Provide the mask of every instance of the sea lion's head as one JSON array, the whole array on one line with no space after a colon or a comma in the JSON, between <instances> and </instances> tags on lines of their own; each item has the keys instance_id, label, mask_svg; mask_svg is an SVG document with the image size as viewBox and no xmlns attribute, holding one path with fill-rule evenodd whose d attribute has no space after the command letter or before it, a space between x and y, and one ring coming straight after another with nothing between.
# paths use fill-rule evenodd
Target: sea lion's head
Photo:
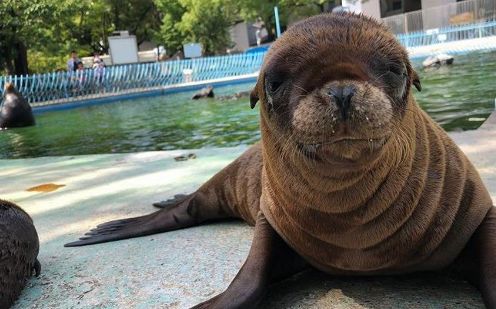
<instances>
[{"instance_id":1,"label":"sea lion's head","mask_svg":"<svg viewBox=\"0 0 496 309\"><path fill-rule=\"evenodd\" d=\"M395 132L401 130L400 123L408 108L411 86L415 85L420 91L419 80L409 61L407 52L384 25L364 16L346 13L342 14L324 14L307 19L289 28L271 47L264 61L257 84L251 95L252 109L260 99L262 139L269 139L281 149L286 148L296 149L307 158L318 161L348 163L363 162L377 155Z\"/></svg>"}]
</instances>

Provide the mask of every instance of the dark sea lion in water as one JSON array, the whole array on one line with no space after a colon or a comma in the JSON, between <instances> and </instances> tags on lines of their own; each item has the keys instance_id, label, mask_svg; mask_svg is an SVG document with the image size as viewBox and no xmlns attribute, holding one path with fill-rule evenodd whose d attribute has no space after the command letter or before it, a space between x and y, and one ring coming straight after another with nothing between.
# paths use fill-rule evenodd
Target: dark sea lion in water
<instances>
[{"instance_id":1,"label":"dark sea lion in water","mask_svg":"<svg viewBox=\"0 0 496 309\"><path fill-rule=\"evenodd\" d=\"M360 15L344 14L327 14L313 17L292 26L273 45L266 56L251 98L252 107L260 100L261 141L191 194L160 203L165 209L148 215L103 223L69 246L86 245L180 229L223 218L240 218L255 226L254 239L247 260L227 290L197 306L201 308L251 308L261 300L269 284L302 269L305 263L330 274L359 275L396 274L435 270L456 269L479 287L486 306L496 308L496 212L489 195L477 172L462 152L439 126L420 109L412 94L411 87L421 88L419 80L409 61L407 52L384 25Z\"/></svg>"},{"instance_id":2,"label":"dark sea lion in water","mask_svg":"<svg viewBox=\"0 0 496 309\"><path fill-rule=\"evenodd\" d=\"M39 241L37 233L32 220L26 212L13 203L4 200L0 200L0 309L9 308L19 296L27 281L31 277L34 272L37 277L41 271L41 266L37 258L39 250Z\"/></svg>"},{"instance_id":3,"label":"dark sea lion in water","mask_svg":"<svg viewBox=\"0 0 496 309\"><path fill-rule=\"evenodd\" d=\"M12 83L6 83L4 88L3 101L0 111L0 128L4 128L23 127L35 125L35 120L32 111L31 107L21 94L17 91Z\"/></svg>"},{"instance_id":4,"label":"dark sea lion in water","mask_svg":"<svg viewBox=\"0 0 496 309\"><path fill-rule=\"evenodd\" d=\"M227 101L238 100L242 98L248 98L250 95L251 91L239 91L241 92L237 92L231 95L226 95L218 97L217 96L217 100L222 101Z\"/></svg>"},{"instance_id":5,"label":"dark sea lion in water","mask_svg":"<svg viewBox=\"0 0 496 309\"><path fill-rule=\"evenodd\" d=\"M201 98L207 98L205 97L212 98L215 96L213 89L214 89L213 86L208 86L204 88L203 88L198 92L192 96L193 101L194 100L197 100Z\"/></svg>"}]
</instances>

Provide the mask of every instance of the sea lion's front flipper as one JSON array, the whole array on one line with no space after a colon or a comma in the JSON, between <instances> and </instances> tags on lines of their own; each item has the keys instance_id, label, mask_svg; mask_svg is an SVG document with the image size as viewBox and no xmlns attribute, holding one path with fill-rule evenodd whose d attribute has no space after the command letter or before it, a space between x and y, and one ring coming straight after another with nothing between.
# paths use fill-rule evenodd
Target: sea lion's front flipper
<instances>
[{"instance_id":1,"label":"sea lion's front flipper","mask_svg":"<svg viewBox=\"0 0 496 309\"><path fill-rule=\"evenodd\" d=\"M254 308L262 299L269 285L270 284L301 271L307 267L306 262L291 249L286 244L273 229L268 222L262 212L259 211L256 222L253 242L247 259L239 272L229 286L226 291L204 302L197 305L192 308Z\"/></svg>"},{"instance_id":2,"label":"sea lion's front flipper","mask_svg":"<svg viewBox=\"0 0 496 309\"><path fill-rule=\"evenodd\" d=\"M492 207L472 238L473 245L475 250L478 269L476 272L478 281L479 288L482 294L482 297L487 308L496 308L496 226L496 208Z\"/></svg>"},{"instance_id":3,"label":"sea lion's front flipper","mask_svg":"<svg viewBox=\"0 0 496 309\"><path fill-rule=\"evenodd\" d=\"M478 287L482 295L483 300L487 308L496 308L496 218L496 207L492 207L474 234L465 248L457 259L454 264L455 269L459 272L471 283Z\"/></svg>"},{"instance_id":4,"label":"sea lion's front flipper","mask_svg":"<svg viewBox=\"0 0 496 309\"><path fill-rule=\"evenodd\" d=\"M131 218L115 220L101 224L88 232L77 241L63 245L69 247L81 246L101 243L143 236L175 230L197 225L209 220L223 218L230 216L230 215L219 210L219 206L205 198L203 194L198 191L181 200L177 200L175 204L168 205L168 207L147 215Z\"/></svg>"}]
</instances>

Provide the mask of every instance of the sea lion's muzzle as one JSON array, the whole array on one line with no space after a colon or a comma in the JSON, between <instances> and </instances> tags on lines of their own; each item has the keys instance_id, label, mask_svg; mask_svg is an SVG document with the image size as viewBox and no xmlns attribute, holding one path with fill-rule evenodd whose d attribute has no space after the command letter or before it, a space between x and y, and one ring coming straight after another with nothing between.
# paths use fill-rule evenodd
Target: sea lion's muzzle
<instances>
[{"instance_id":1,"label":"sea lion's muzzle","mask_svg":"<svg viewBox=\"0 0 496 309\"><path fill-rule=\"evenodd\" d=\"M318 160L331 161L335 163L349 163L369 160L375 157L386 143L394 127L394 119L393 102L383 90L368 81L346 80L330 81L301 98L295 107L291 121L292 136L297 142L299 150L308 157Z\"/></svg>"},{"instance_id":2,"label":"sea lion's muzzle","mask_svg":"<svg viewBox=\"0 0 496 309\"><path fill-rule=\"evenodd\" d=\"M348 118L351 100L356 91L354 87L349 85L345 86L339 86L333 85L329 91L329 95L333 98L341 113L342 119L345 120Z\"/></svg>"}]
</instances>

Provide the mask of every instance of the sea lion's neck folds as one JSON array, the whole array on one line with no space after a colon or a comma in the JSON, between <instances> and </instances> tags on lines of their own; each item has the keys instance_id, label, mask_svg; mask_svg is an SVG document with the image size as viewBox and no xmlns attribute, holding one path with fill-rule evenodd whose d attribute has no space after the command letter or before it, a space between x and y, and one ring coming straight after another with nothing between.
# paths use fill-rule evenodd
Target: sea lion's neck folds
<instances>
[{"instance_id":1,"label":"sea lion's neck folds","mask_svg":"<svg viewBox=\"0 0 496 309\"><path fill-rule=\"evenodd\" d=\"M409 169L412 164L416 143L415 115L408 113L398 125L402 126L406 125L410 126L410 130L397 130L386 140L380 142L380 147L365 155L358 161L340 157L333 157L332 151L326 153L324 148L320 153L332 157L325 160L314 158L312 153L301 151L297 143L281 136L262 118L261 123L263 139L264 173L268 176L264 179L275 195L273 199L283 207L285 203L290 203L297 207L308 207L329 213L343 213L353 211L367 204L370 199L392 174L404 175L403 169ZM348 147L340 143L344 141L339 141L321 147Z\"/></svg>"}]
</instances>

